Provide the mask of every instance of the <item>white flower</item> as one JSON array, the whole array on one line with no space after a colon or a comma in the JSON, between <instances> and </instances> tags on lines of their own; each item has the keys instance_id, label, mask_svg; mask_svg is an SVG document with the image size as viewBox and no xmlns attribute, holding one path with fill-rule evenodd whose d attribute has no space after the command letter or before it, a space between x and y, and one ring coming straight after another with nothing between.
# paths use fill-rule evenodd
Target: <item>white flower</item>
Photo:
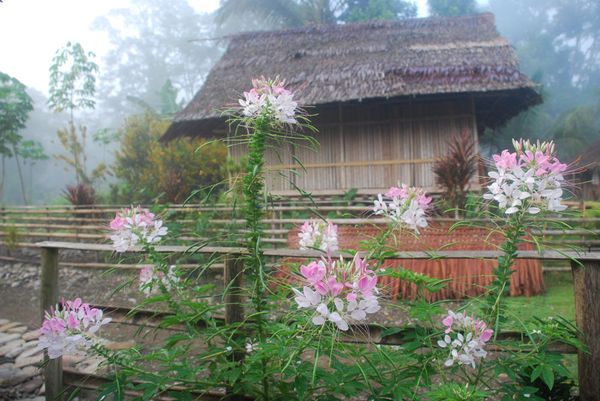
<instances>
[{"instance_id":1,"label":"white flower","mask_svg":"<svg viewBox=\"0 0 600 401\"><path fill-rule=\"evenodd\" d=\"M422 189L414 188L403 185L400 187L391 187L385 195L379 194L374 202L373 211L375 215L382 215L387 217L395 223L404 225L418 233L419 229L429 226L426 217L426 212L429 207L431 200Z\"/></svg>"},{"instance_id":2,"label":"white flower","mask_svg":"<svg viewBox=\"0 0 600 401\"><path fill-rule=\"evenodd\" d=\"M339 249L337 232L338 228L334 223L311 219L303 224L298 235L299 237L299 248L302 250L312 249L316 248L327 253L335 252Z\"/></svg>"},{"instance_id":3,"label":"white flower","mask_svg":"<svg viewBox=\"0 0 600 401\"><path fill-rule=\"evenodd\" d=\"M257 350L258 349L258 345L252 342L254 341L250 340L245 346L246 353L249 354Z\"/></svg>"}]
</instances>

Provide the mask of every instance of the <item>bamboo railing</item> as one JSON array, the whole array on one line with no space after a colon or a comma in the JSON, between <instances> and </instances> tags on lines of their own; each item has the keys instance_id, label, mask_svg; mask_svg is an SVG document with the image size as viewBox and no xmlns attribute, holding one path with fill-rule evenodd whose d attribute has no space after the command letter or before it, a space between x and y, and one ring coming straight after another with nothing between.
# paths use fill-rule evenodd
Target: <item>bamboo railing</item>
<instances>
[{"instance_id":1,"label":"bamboo railing","mask_svg":"<svg viewBox=\"0 0 600 401\"><path fill-rule=\"evenodd\" d=\"M584 401L595 401L600 399L600 381L597 376L600 369L600 306L596 296L600 291L600 252L545 251L540 253L535 251L519 251L517 258L570 261L574 279L574 290L577 324L583 334L583 341L587 346L587 351L578 351L580 399ZM74 250L98 252L112 251L111 245L45 241L38 243L37 247L41 250L41 314L57 303L60 297L58 283L59 263L59 250ZM240 247L207 247L192 250L196 253L225 255L224 282L225 286L231 285L234 289L225 300L225 321L232 322L241 321L243 317L240 294L234 290L241 286L241 273L240 256L246 255L247 249ZM46 353L44 372L46 387L46 400L60 400L64 395L64 377L68 378L70 384L77 384L82 378L72 371L63 372L61 359L49 360ZM389 259L427 259L436 258L459 259L494 259L501 255L496 251L440 251L433 254L429 252L399 252L389 256ZM315 251L302 251L294 249L265 249L264 255L279 258L313 258L320 257L322 253ZM161 253L185 253L191 250L187 246L159 246L155 249ZM198 399L213 400L219 395L207 394ZM127 252L136 253L141 252L142 248L133 248ZM102 377L93 377L94 380L102 381ZM342 252L342 256L351 256ZM338 253L331 256L337 258Z\"/></svg>"}]
</instances>

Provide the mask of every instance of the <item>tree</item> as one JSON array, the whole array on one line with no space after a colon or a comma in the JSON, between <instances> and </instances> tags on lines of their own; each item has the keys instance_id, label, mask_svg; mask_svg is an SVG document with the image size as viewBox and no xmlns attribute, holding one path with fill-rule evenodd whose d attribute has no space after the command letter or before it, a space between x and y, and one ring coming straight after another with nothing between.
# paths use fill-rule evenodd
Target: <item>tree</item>
<instances>
[{"instance_id":1,"label":"tree","mask_svg":"<svg viewBox=\"0 0 600 401\"><path fill-rule=\"evenodd\" d=\"M19 156L19 147L23 138L18 132L24 128L30 112L33 110L32 98L27 94L25 86L16 79L4 73L0 72L0 155L2 158L2 175L0 183L0 194L3 194L6 172L5 161L6 157L15 157L23 199L24 203L28 203L26 195L25 186Z\"/></svg>"},{"instance_id":2,"label":"tree","mask_svg":"<svg viewBox=\"0 0 600 401\"><path fill-rule=\"evenodd\" d=\"M113 197L117 201L148 203L156 201L179 202L185 201L192 191L211 185L220 183L224 179L227 151L226 146L219 142L206 143L204 139L181 139L164 144L157 141L171 122L152 112L147 112L140 115L131 116L126 119L121 129L121 145L115 156L114 175L122 182L117 186L113 186Z\"/></svg>"},{"instance_id":3,"label":"tree","mask_svg":"<svg viewBox=\"0 0 600 401\"><path fill-rule=\"evenodd\" d=\"M490 0L489 9L495 13L499 31L516 47L522 70L538 84L543 95L544 103L519 115L502 127L488 133L485 137L488 144L509 144L512 137L529 137L533 139L554 139L557 143L561 158L567 160L574 158L589 144L600 138L598 115L598 83L600 79L600 6L596 0Z\"/></svg>"},{"instance_id":4,"label":"tree","mask_svg":"<svg viewBox=\"0 0 600 401\"><path fill-rule=\"evenodd\" d=\"M341 15L340 19L346 22L354 22L376 20L394 20L406 18L412 18L417 16L417 8L415 4L400 0L346 0L346 10Z\"/></svg>"},{"instance_id":5,"label":"tree","mask_svg":"<svg viewBox=\"0 0 600 401\"><path fill-rule=\"evenodd\" d=\"M265 29L273 28L294 27L319 24L333 24L341 22L357 22L373 20L393 20L416 16L416 7L414 3L404 0L269 0L224 0L216 13L216 22L222 26L230 20L242 16L250 16L267 22ZM247 30L242 26L240 30Z\"/></svg>"},{"instance_id":6,"label":"tree","mask_svg":"<svg viewBox=\"0 0 600 401\"><path fill-rule=\"evenodd\" d=\"M35 140L23 140L17 150L17 154L22 157L24 164L29 164L29 174L32 181L33 179L33 168L35 164L40 161L49 159L48 155L45 152L43 145L39 142ZM17 163L19 169L23 194L25 193L22 173L20 170L20 165ZM29 193L30 191L29 201L31 201L33 197L33 185L31 180L30 185ZM24 200L27 205L28 202L24 195Z\"/></svg>"},{"instance_id":7,"label":"tree","mask_svg":"<svg viewBox=\"0 0 600 401\"><path fill-rule=\"evenodd\" d=\"M50 69L50 80L48 105L56 113L68 111L70 116L68 126L57 131L58 138L67 154L55 154L55 158L64 162L74 170L77 183L82 183L90 186L94 180L103 176L106 167L102 164L98 165L91 174L87 174L87 156L86 152L87 132L87 127L81 125L77 127L75 123L75 111L95 108L95 87L98 65L91 60L96 56L91 52L86 52L80 44L68 42L65 47L58 49L52 61Z\"/></svg>"},{"instance_id":8,"label":"tree","mask_svg":"<svg viewBox=\"0 0 600 401\"><path fill-rule=\"evenodd\" d=\"M428 0L428 6L430 14L434 16L456 16L472 14L476 12L476 0Z\"/></svg>"},{"instance_id":9,"label":"tree","mask_svg":"<svg viewBox=\"0 0 600 401\"><path fill-rule=\"evenodd\" d=\"M207 15L196 13L185 0L132 0L129 8L113 9L105 16L97 18L91 28L107 33L113 47L105 57L106 70L103 74L103 84L98 91L104 100L104 105L115 115L120 117L139 112L135 107L138 103L130 99L139 99L154 109L159 109L161 100L159 93L167 80L171 80L172 86L180 93L183 100L189 100L196 93L219 53L218 42L209 39L214 37L211 18Z\"/></svg>"}]
</instances>

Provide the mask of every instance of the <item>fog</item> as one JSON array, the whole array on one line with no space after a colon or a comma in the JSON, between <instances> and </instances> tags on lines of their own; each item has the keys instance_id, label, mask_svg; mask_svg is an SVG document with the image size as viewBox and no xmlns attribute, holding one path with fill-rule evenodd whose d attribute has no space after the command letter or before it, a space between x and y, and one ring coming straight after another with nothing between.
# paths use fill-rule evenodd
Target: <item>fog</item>
<instances>
[{"instance_id":1,"label":"fog","mask_svg":"<svg viewBox=\"0 0 600 401\"><path fill-rule=\"evenodd\" d=\"M116 179L110 172L114 152L119 146L118 133L125 117L151 110L166 118L192 98L201 85L211 67L219 58L226 46L226 40L215 39L244 30L273 29L305 23L350 23L343 19L344 1L330 1L332 13L320 13L322 20L299 21L289 16L267 13L257 5L269 1L227 0L222 2L224 10L229 5L229 13L215 11L216 1L156 0L130 0L127 8L108 9L90 19L87 31L69 38L73 42L81 41L86 51L99 53L94 59L99 67L94 98L96 108L76 111L74 116L77 126L83 125L88 129L86 170L90 171L101 162L110 166L107 175L93 184L99 194L108 194ZM519 56L522 71L539 84L544 103L509 122L503 129L482 134L486 149L494 150L505 146L512 136L548 138L558 141L565 158L573 158L590 144L600 139L600 87L600 6L596 0L492 0L475 4L476 10L495 13L498 30L515 48ZM26 196L24 200L14 157L5 157L5 183L1 201L6 204L65 202L59 197L65 186L77 180L73 170L53 156L65 152L56 135L57 130L66 126L69 117L68 112L54 113L47 107L48 89L38 87L48 79L36 79L36 88L24 80L16 72L3 70L6 61L0 61L0 70L22 81L34 103L34 108L20 134L25 140L35 140L42 144L49 159L34 162L21 159ZM401 18L410 15L427 16L426 1L419 1L415 7L396 17ZM165 107L166 81L176 90L174 107ZM91 48L89 37L100 34L102 38L100 49ZM49 55L43 66L46 72L51 64L51 56L56 49L46 49ZM0 6L0 14L8 12L11 0L5 0ZM103 129L105 141L94 141L91 137ZM27 43L31 38L13 37L11 43ZM31 35L44 35L43 31L32 31ZM27 62L23 55L23 69ZM19 60L10 60L14 66ZM470 3L464 0L455 3Z\"/></svg>"}]
</instances>

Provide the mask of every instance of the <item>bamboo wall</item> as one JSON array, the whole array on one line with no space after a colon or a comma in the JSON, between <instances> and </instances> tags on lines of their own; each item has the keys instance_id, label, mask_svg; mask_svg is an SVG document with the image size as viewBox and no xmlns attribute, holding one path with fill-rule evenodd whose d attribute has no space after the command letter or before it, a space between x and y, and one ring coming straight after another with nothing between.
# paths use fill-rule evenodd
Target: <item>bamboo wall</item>
<instances>
[{"instance_id":1,"label":"bamboo wall","mask_svg":"<svg viewBox=\"0 0 600 401\"><path fill-rule=\"evenodd\" d=\"M320 150L316 152L301 144L293 145L275 144L267 153L267 186L271 192L285 194L293 191L292 181L299 187L309 191L339 193L354 188L369 192L377 192L400 182L433 190L436 186L432 169L435 158L446 153L448 139L455 133L466 131L472 133L475 138L475 119L471 99L458 100L409 102L360 102L352 104L326 106L308 112L318 114L312 121L319 131L315 136L320 144ZM230 152L237 161L246 153L245 146L234 146ZM306 171L294 164L293 156L301 160ZM289 170L295 167L298 174L290 174Z\"/></svg>"}]
</instances>

